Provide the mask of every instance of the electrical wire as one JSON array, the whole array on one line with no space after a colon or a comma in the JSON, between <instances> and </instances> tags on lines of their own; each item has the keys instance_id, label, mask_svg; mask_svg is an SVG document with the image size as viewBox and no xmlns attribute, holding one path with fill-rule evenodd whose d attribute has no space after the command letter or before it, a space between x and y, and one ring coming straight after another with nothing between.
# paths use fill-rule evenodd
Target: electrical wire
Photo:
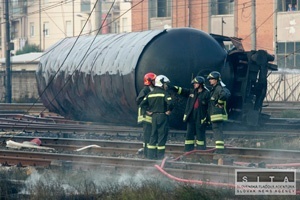
<instances>
[{"instance_id":1,"label":"electrical wire","mask_svg":"<svg viewBox=\"0 0 300 200\"><path fill-rule=\"evenodd\" d=\"M62 63L59 68L56 72L53 77L49 82L48 84L41 93L40 96L42 96L53 81L60 70L65 62L70 53L74 47L79 38L80 34L77 38L66 57ZM81 64L86 57L92 45L97 37L98 34L101 30L105 21L104 19L103 21L100 28L96 30L98 30L98 31L85 53L83 57L75 69L76 69L80 66L82 66ZM46 110L47 106L53 102L56 98L63 90L64 88L71 79L71 78L76 71L77 70L74 70L70 77L69 77L61 88L53 98L53 99L50 100L49 104L45 106L46 108L39 114L41 115ZM97 4L96 2L92 10L92 11L87 19L85 24L81 31L82 32L85 26L89 20L91 15L95 8ZM114 1L109 10L109 14L110 13L116 0L114 0ZM30 110L40 98L41 97L39 97L28 110ZM23 129L24 132L27 127L33 122L32 120L30 124L29 122ZM145 0L141 0L138 4L134 5L136 6L144 1ZM79 69L80 71L80 68Z\"/></svg>"},{"instance_id":2,"label":"electrical wire","mask_svg":"<svg viewBox=\"0 0 300 200\"><path fill-rule=\"evenodd\" d=\"M253 34L255 33L253 32L257 32L257 30L269 20L274 14L277 10L276 8L266 19L267 20L265 20L257 27L256 27L254 31L250 32L251 33L242 40L245 40Z\"/></svg>"},{"instance_id":3,"label":"electrical wire","mask_svg":"<svg viewBox=\"0 0 300 200\"><path fill-rule=\"evenodd\" d=\"M58 2L54 4L44 8L41 10L45 11L45 10L54 8L58 6L61 6L61 1L58 1ZM198 5L207 6L207 8L211 5L208 3L196 3L191 5L195 6ZM245 8L245 5L251 2L252 1L247 1L249 2L244 2L240 4L236 4L239 5L243 5L242 9L241 7L240 9L242 10L246 9ZM107 26L114 22L121 17L121 16L117 18L110 22ZM39 11L35 11L28 14L28 15L32 14L39 13ZM70 1L65 1L65 4L75 1L73 0L68 0ZM219 2L219 6L221 4L225 4L225 2L221 2L220 4ZM190 22L192 22L197 20L199 19L192 18L195 19ZM204 16L204 18L208 18L210 16ZM208 12L204 12L204 14L207 13L208 15ZM183 21L186 19L182 18ZM94 30L93 32L97 31L98 30ZM236 9L234 10L240 10L238 9ZM183 5L181 6L186 6L184 5ZM133 8L129 9L130 10ZM128 12L127 10L126 12ZM172 9L172 6L171 7ZM179 22L180 24L180 21Z\"/></svg>"},{"instance_id":4,"label":"electrical wire","mask_svg":"<svg viewBox=\"0 0 300 200\"><path fill-rule=\"evenodd\" d=\"M58 69L55 73L51 80L50 79L48 84L41 93L40 95L41 97L43 95L53 81L60 70L68 57L73 49L74 49L75 45L77 42L87 23L97 4L97 2L100 0L96 0L98 1L95 3L93 8L86 22L82 28L80 33L76 38L75 42L74 43L70 49L67 55ZM40 97L32 104L32 106L27 110L29 111L31 110L33 106L37 103L40 98ZM31 122L26 125L23 129L24 132L26 128L34 121L32 120ZM56 97L62 90L62 89L54 96ZM46 108L40 113L40 116L46 109ZM49 102L52 103L54 99L53 99ZM86 54L88 51L87 49ZM79 66L78 64L77 68ZM47 107L49 105L45 106ZM52 51L47 51L50 52ZM51 50L53 50L52 48ZM65 84L66 86L66 83Z\"/></svg>"},{"instance_id":5,"label":"electrical wire","mask_svg":"<svg viewBox=\"0 0 300 200\"><path fill-rule=\"evenodd\" d=\"M139 4L136 4L136 5L132 7L125 12L121 15L108 24L106 26L114 22L120 18L122 16L128 12L133 8ZM54 8L50 6L46 8L48 8L48 9L52 8ZM45 11L46 9L45 7L44 9L41 10ZM92 32L98 31L100 31L96 29L97 30L95 30ZM61 6L61 4L57 5L60 6ZM103 24L100 26L103 27ZM81 31L80 36L82 33ZM141 0L140 4L142 2ZM245 7L241 8L244 9L244 8ZM47 88L46 86L45 90ZM47 12L46 14L48 15ZM69 2L71 2L70 0Z\"/></svg>"},{"instance_id":6,"label":"electrical wire","mask_svg":"<svg viewBox=\"0 0 300 200\"><path fill-rule=\"evenodd\" d=\"M110 24L117 20L118 18L111 22L108 25ZM93 32L97 31L97 30L94 30ZM245 3L249 3L250 1ZM261 26L265 23L261 24ZM250 36L248 35L246 38ZM205 4L205 3L202 3L202 4ZM243 5L245 4L244 2ZM127 12L130 10L126 11ZM244 9L244 7L242 9ZM254 33L252 33L250 35ZM197 20L197 19L194 19ZM131 8L132 9L132 8ZM120 18L120 17L119 17Z\"/></svg>"}]
</instances>

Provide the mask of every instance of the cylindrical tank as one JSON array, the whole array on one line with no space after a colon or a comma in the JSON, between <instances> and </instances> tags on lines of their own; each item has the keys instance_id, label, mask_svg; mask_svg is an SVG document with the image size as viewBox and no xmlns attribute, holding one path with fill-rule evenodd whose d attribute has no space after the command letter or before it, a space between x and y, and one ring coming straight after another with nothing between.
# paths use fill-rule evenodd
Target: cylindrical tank
<instances>
[{"instance_id":1,"label":"cylindrical tank","mask_svg":"<svg viewBox=\"0 0 300 200\"><path fill-rule=\"evenodd\" d=\"M50 111L54 111L67 118L117 124L135 125L137 120L137 107L135 98L143 86L143 75L149 72L166 75L173 84L189 88L192 78L197 75L205 76L211 71L216 70L226 75L224 81L230 84L232 71L226 60L227 53L215 39L205 32L190 28L177 28L164 30L154 30L139 32L93 36L74 38L66 38L47 50L41 59L36 73L39 93L44 104ZM183 125L182 118L186 100L176 97L176 107L172 114L170 123L172 127L179 128Z\"/></svg>"}]
</instances>

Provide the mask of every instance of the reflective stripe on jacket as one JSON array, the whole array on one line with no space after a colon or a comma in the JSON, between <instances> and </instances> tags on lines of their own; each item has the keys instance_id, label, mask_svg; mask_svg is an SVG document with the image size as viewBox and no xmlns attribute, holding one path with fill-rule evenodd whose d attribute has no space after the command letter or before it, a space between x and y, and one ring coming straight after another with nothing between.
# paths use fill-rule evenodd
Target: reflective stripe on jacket
<instances>
[{"instance_id":1,"label":"reflective stripe on jacket","mask_svg":"<svg viewBox=\"0 0 300 200\"><path fill-rule=\"evenodd\" d=\"M141 107L146 109L151 112L156 113L164 113L167 111L172 111L173 107L174 109L174 104L171 97L164 89L157 87L155 87L154 90L149 93L143 100L140 105Z\"/></svg>"},{"instance_id":2,"label":"reflective stripe on jacket","mask_svg":"<svg viewBox=\"0 0 300 200\"><path fill-rule=\"evenodd\" d=\"M142 109L140 106L138 109L138 123L147 122L148 123L152 123L152 117L146 114L144 114L142 113Z\"/></svg>"},{"instance_id":3,"label":"reflective stripe on jacket","mask_svg":"<svg viewBox=\"0 0 300 200\"><path fill-rule=\"evenodd\" d=\"M214 122L217 121L223 121L228 120L228 115L226 109L226 94L222 86L218 83L217 85L212 88L210 94L209 109L210 121ZM217 105L221 105L222 106L221 108Z\"/></svg>"},{"instance_id":4,"label":"reflective stripe on jacket","mask_svg":"<svg viewBox=\"0 0 300 200\"><path fill-rule=\"evenodd\" d=\"M197 99L198 99L199 103L199 108L195 111L198 113L195 113L194 117L195 117L202 120L200 122L201 124L205 122L207 115L208 104L210 95L209 91L204 87L202 91L198 93L198 89L191 89L175 86L176 91L177 89L177 94L182 95L180 96L188 97L184 114L183 119L184 122L189 121L189 120L192 116L193 118L192 113L195 112L194 107L194 105Z\"/></svg>"},{"instance_id":5,"label":"reflective stripe on jacket","mask_svg":"<svg viewBox=\"0 0 300 200\"><path fill-rule=\"evenodd\" d=\"M139 124L143 122L152 123L152 117L146 114L146 109L144 109L139 106L138 111L138 116L137 121ZM140 104L147 94L151 91L149 87L150 86L145 86L140 92L137 98L136 99L137 104L140 105Z\"/></svg>"}]
</instances>

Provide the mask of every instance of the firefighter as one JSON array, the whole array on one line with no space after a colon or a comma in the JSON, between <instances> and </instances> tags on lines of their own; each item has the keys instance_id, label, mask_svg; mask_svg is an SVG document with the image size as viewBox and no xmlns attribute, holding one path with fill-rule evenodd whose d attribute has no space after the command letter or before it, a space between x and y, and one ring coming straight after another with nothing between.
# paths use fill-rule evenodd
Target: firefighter
<instances>
[{"instance_id":1,"label":"firefighter","mask_svg":"<svg viewBox=\"0 0 300 200\"><path fill-rule=\"evenodd\" d=\"M152 128L152 117L147 114L145 109L142 109L139 105L138 112L138 124L141 124L142 122L143 128L143 152L145 157L147 157L147 146L149 142ZM151 91L153 91L154 87L154 83L156 76L156 74L150 72L144 75L144 87L139 93L136 99L137 104L140 105L140 104L146 95Z\"/></svg>"},{"instance_id":2,"label":"firefighter","mask_svg":"<svg viewBox=\"0 0 300 200\"><path fill-rule=\"evenodd\" d=\"M213 132L213 136L215 141L215 146L216 150L215 153L223 153L224 151L224 145L223 126L223 121L227 120L228 118L227 112L226 109L226 103L227 97L226 90L222 87L226 85L221 81L221 75L218 71L214 71L209 74L207 78L212 88L210 92L210 98L208 111Z\"/></svg>"},{"instance_id":3,"label":"firefighter","mask_svg":"<svg viewBox=\"0 0 300 200\"><path fill-rule=\"evenodd\" d=\"M186 106L183 119L184 122L187 122L187 131L185 139L185 144L184 151L190 151L194 150L195 144L195 135L196 137L196 150L206 150L206 137L205 133L206 129L206 123L208 104L210 96L209 90L205 86L205 78L201 76L196 76L192 81L193 89L184 88L176 86L168 85L169 89L174 90L178 94L183 96L188 97Z\"/></svg>"},{"instance_id":4,"label":"firefighter","mask_svg":"<svg viewBox=\"0 0 300 200\"><path fill-rule=\"evenodd\" d=\"M152 130L150 140L147 146L148 150L148 154L147 155L149 159L163 159L165 152L165 146L167 139L169 128L169 116L174 106L171 96L167 92L167 87L166 83L170 81L166 76L162 75L158 75L155 79L155 86L154 90L149 93L143 100L141 103L141 107L147 109L146 113L152 116Z\"/></svg>"}]
</instances>

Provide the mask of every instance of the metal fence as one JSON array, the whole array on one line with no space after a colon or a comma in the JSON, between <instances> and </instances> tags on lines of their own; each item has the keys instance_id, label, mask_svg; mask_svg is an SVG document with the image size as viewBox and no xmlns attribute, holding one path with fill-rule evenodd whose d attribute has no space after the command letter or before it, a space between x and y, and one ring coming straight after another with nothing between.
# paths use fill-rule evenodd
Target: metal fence
<instances>
[{"instance_id":1,"label":"metal fence","mask_svg":"<svg viewBox=\"0 0 300 200\"><path fill-rule=\"evenodd\" d=\"M265 100L265 101L270 102L279 102L277 101L284 102L295 102L300 101L300 86L299 88L300 82L300 72L294 73L281 72L277 72L269 75L268 80L268 87L267 94Z\"/></svg>"}]
</instances>

